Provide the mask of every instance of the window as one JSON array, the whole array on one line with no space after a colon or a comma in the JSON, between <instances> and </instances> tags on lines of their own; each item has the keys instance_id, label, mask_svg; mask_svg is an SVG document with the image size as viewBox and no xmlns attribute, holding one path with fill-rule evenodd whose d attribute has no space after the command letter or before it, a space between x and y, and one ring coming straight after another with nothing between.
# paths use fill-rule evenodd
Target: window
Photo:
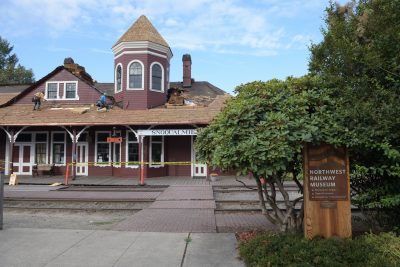
<instances>
[{"instance_id":1,"label":"window","mask_svg":"<svg viewBox=\"0 0 400 267\"><path fill-rule=\"evenodd\" d=\"M151 160L150 167L160 167L164 166L163 161L164 163L164 147L163 143L164 141L164 137L162 136L152 136L150 142L150 158Z\"/></svg>"},{"instance_id":2,"label":"window","mask_svg":"<svg viewBox=\"0 0 400 267\"><path fill-rule=\"evenodd\" d=\"M32 134L30 133L20 133L17 137L16 142L31 142L32 140Z\"/></svg>"},{"instance_id":3,"label":"window","mask_svg":"<svg viewBox=\"0 0 400 267\"><path fill-rule=\"evenodd\" d=\"M163 77L162 68L160 64L158 63L153 63L151 69L151 89L157 91L163 91Z\"/></svg>"},{"instance_id":4,"label":"window","mask_svg":"<svg viewBox=\"0 0 400 267\"><path fill-rule=\"evenodd\" d=\"M47 163L46 156L47 144L45 143L36 143L35 148L35 163L38 164L45 164Z\"/></svg>"},{"instance_id":5,"label":"window","mask_svg":"<svg viewBox=\"0 0 400 267\"><path fill-rule=\"evenodd\" d=\"M59 165L64 165L65 163L65 133L63 132L53 132L52 135L52 163Z\"/></svg>"},{"instance_id":6,"label":"window","mask_svg":"<svg viewBox=\"0 0 400 267\"><path fill-rule=\"evenodd\" d=\"M36 133L35 136L35 163L38 164L46 164L47 162L47 133Z\"/></svg>"},{"instance_id":7,"label":"window","mask_svg":"<svg viewBox=\"0 0 400 267\"><path fill-rule=\"evenodd\" d=\"M139 147L138 142L136 137L133 132L128 131L127 134L127 153L126 151L127 156L127 160L128 162L126 166L130 166L130 167L134 166L138 166L137 162L139 161Z\"/></svg>"},{"instance_id":8,"label":"window","mask_svg":"<svg viewBox=\"0 0 400 267\"><path fill-rule=\"evenodd\" d=\"M109 131L106 132L96 132L96 156L95 160L97 165L109 165L111 159L110 155L111 149L111 143L107 143L107 137L111 136Z\"/></svg>"},{"instance_id":9,"label":"window","mask_svg":"<svg viewBox=\"0 0 400 267\"><path fill-rule=\"evenodd\" d=\"M122 90L122 68L120 64L118 65L117 66L115 79L116 83L116 92L118 92Z\"/></svg>"},{"instance_id":10,"label":"window","mask_svg":"<svg viewBox=\"0 0 400 267\"><path fill-rule=\"evenodd\" d=\"M45 98L48 100L79 100L78 93L78 82L76 81L64 81L60 82L46 82Z\"/></svg>"},{"instance_id":11,"label":"window","mask_svg":"<svg viewBox=\"0 0 400 267\"><path fill-rule=\"evenodd\" d=\"M131 89L142 89L143 87L143 67L141 63L142 62L135 61L129 65L129 69L128 71L129 75L128 80L128 88Z\"/></svg>"},{"instance_id":12,"label":"window","mask_svg":"<svg viewBox=\"0 0 400 267\"><path fill-rule=\"evenodd\" d=\"M76 97L76 85L78 84L74 83L66 83L65 88L66 88L65 97L67 99L75 99Z\"/></svg>"},{"instance_id":13,"label":"window","mask_svg":"<svg viewBox=\"0 0 400 267\"><path fill-rule=\"evenodd\" d=\"M47 84L46 97L48 99L55 99L59 98L58 95L58 83L49 83Z\"/></svg>"}]
</instances>

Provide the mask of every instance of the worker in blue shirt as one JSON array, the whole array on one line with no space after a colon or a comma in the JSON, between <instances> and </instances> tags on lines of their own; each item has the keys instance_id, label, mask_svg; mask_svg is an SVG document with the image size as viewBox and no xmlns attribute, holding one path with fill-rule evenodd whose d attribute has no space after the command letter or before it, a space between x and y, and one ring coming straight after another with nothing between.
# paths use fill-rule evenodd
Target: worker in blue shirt
<instances>
[{"instance_id":1,"label":"worker in blue shirt","mask_svg":"<svg viewBox=\"0 0 400 267\"><path fill-rule=\"evenodd\" d=\"M98 111L99 110L105 107L108 112L109 108L109 105L108 107L106 93L103 93L100 97L98 101L97 102L96 106L98 107Z\"/></svg>"}]
</instances>

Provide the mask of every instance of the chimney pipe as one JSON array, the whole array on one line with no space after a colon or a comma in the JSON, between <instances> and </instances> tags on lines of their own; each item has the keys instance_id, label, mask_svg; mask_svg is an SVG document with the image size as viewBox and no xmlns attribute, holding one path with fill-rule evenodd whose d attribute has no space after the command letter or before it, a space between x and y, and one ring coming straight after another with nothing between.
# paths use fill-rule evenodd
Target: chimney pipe
<instances>
[{"instance_id":1,"label":"chimney pipe","mask_svg":"<svg viewBox=\"0 0 400 267\"><path fill-rule=\"evenodd\" d=\"M192 63L190 54L185 54L182 56L183 66L183 87L191 87L192 83L191 72L191 65Z\"/></svg>"}]
</instances>

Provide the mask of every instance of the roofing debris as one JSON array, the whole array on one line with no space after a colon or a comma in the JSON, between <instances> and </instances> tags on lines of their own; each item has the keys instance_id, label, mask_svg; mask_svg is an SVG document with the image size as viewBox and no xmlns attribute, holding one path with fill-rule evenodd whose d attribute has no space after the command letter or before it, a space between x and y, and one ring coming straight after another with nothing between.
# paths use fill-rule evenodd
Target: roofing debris
<instances>
[{"instance_id":1,"label":"roofing debris","mask_svg":"<svg viewBox=\"0 0 400 267\"><path fill-rule=\"evenodd\" d=\"M172 124L176 125L189 124L209 124L214 117L218 114L223 107L224 102L231 96L224 95L222 96L217 96L214 101L206 107L199 107L188 109L183 112L179 109L156 108L144 110L125 110L115 107L107 112L97 112L96 107L88 106L82 106L66 105L61 108L55 108L43 101L41 111L32 111L32 105L25 104L13 105L4 108L0 108L0 125L8 126L61 125L137 125ZM66 112L68 110L73 112Z\"/></svg>"},{"instance_id":2,"label":"roofing debris","mask_svg":"<svg viewBox=\"0 0 400 267\"><path fill-rule=\"evenodd\" d=\"M79 78L85 81L91 85L93 86L95 81L92 79L91 75L86 72L84 67L77 64L74 61L71 57L69 57L64 59L64 65L65 69L66 69Z\"/></svg>"}]
</instances>

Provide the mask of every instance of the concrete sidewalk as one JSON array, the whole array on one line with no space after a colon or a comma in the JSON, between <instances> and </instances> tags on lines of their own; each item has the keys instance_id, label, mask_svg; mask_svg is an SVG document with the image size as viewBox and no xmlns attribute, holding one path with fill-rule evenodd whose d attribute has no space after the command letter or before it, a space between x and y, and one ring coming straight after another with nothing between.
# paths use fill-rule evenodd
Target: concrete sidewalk
<instances>
[{"instance_id":1,"label":"concrete sidewalk","mask_svg":"<svg viewBox=\"0 0 400 267\"><path fill-rule=\"evenodd\" d=\"M37 229L11 228L0 231L0 266L47 266L83 266L87 267L114 266L218 266L244 266L243 262L237 259L236 242L234 234L186 233L146 233L111 231L66 230L56 229Z\"/></svg>"}]
</instances>

